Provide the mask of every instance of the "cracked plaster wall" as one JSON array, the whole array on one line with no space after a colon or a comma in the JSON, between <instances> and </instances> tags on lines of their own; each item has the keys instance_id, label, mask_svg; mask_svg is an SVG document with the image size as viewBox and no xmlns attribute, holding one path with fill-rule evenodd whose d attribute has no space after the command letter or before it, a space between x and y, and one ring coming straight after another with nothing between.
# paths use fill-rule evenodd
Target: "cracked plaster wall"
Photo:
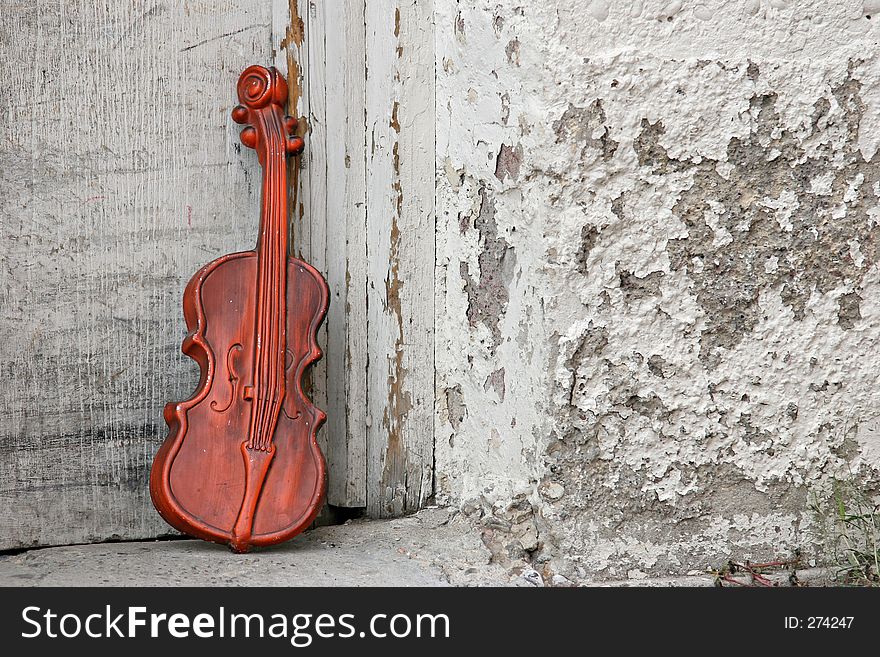
<instances>
[{"instance_id":1,"label":"cracked plaster wall","mask_svg":"<svg viewBox=\"0 0 880 657\"><path fill-rule=\"evenodd\" d=\"M615 577L703 570L728 558L783 557L798 547L820 560L810 499L827 494L834 479L856 478L870 491L877 483L880 457L877 350L880 345L880 164L880 62L877 57L880 2L765 0L619 3L569 0L542 3L437 1L437 448L437 493L478 519L498 560L528 560L546 575Z\"/></svg>"}]
</instances>

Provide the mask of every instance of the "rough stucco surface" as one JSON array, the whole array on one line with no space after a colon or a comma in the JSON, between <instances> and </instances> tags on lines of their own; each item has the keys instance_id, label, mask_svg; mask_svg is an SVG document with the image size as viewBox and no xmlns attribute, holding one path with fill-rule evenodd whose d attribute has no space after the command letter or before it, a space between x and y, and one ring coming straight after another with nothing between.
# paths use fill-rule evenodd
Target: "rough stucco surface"
<instances>
[{"instance_id":1,"label":"rough stucco surface","mask_svg":"<svg viewBox=\"0 0 880 657\"><path fill-rule=\"evenodd\" d=\"M438 500L460 504L482 527L484 541L502 562L529 562L549 579L555 574L574 579L687 573L736 559L788 556L796 548L821 561L811 499L826 497L834 480L856 480L869 492L878 484L880 393L876 353L880 340L880 227L880 62L877 57L880 2L767 0L680 2L443 2L437 4L437 472Z\"/></svg>"}]
</instances>

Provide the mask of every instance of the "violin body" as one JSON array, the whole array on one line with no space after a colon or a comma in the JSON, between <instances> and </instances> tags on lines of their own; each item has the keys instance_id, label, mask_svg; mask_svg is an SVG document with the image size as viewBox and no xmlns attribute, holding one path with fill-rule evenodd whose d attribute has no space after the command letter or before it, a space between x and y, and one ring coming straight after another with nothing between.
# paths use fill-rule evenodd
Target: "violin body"
<instances>
[{"instance_id":1,"label":"violin body","mask_svg":"<svg viewBox=\"0 0 880 657\"><path fill-rule=\"evenodd\" d=\"M153 503L164 519L181 532L210 541L225 543L238 552L287 540L309 526L320 509L326 490L325 462L316 441L316 432L327 416L305 396L302 386L304 371L322 356L315 337L328 308L329 290L324 278L310 265L287 255L286 155L302 151L302 139L292 135L296 123L281 112L287 93L286 83L276 70L250 66L238 81L241 104L232 114L237 122L250 124L242 134L242 142L257 149L264 171L260 236L256 250L225 255L203 267L193 277L184 291L183 306L188 333L182 351L200 364L201 382L190 400L167 404L163 413L170 432L152 464L150 487Z\"/></svg>"}]
</instances>

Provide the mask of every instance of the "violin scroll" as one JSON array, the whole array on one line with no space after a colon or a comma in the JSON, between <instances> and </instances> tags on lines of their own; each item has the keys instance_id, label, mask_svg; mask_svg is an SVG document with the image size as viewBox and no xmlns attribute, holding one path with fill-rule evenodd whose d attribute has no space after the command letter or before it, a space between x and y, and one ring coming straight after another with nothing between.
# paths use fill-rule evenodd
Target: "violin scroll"
<instances>
[{"instance_id":1,"label":"violin scroll","mask_svg":"<svg viewBox=\"0 0 880 657\"><path fill-rule=\"evenodd\" d=\"M240 136L242 143L247 147L262 151L271 140L269 136L282 138L287 155L298 155L304 150L304 139L295 134L298 124L294 117L284 115L283 109L288 97L288 86L282 75L274 67L268 68L254 64L240 75L237 87L238 96L241 103L232 110L232 117L235 122L246 125Z\"/></svg>"}]
</instances>

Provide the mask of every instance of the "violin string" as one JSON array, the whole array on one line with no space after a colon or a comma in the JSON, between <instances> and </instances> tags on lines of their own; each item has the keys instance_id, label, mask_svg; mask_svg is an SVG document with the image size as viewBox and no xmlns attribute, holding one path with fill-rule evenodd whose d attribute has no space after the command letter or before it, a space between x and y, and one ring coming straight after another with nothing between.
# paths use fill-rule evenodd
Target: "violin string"
<instances>
[{"instance_id":1,"label":"violin string","mask_svg":"<svg viewBox=\"0 0 880 657\"><path fill-rule=\"evenodd\" d=\"M267 255L264 248L271 237L270 226L271 210L268 204L271 200L271 172L272 158L267 148L265 163L264 182L262 191L263 199L263 206L266 210L261 218L261 234L258 246L258 251L256 333L256 356L254 364L254 388L253 392L251 434L249 438L249 447L260 449L265 411L264 405L265 397L263 390L263 377L266 347L265 342L265 316ZM265 136L265 122L260 114L259 119L264 129L263 133Z\"/></svg>"},{"instance_id":2,"label":"violin string","mask_svg":"<svg viewBox=\"0 0 880 657\"><path fill-rule=\"evenodd\" d=\"M281 188L286 196L286 132L280 122L270 128L267 121L261 116L266 157L263 192L265 212L261 225L262 234L258 244L256 336L257 342L254 363L254 388L248 448L269 451L285 393L286 338L285 331L286 318L283 311L286 299L288 223L285 215L286 197L271 191ZM296 208L298 171L294 168L294 208Z\"/></svg>"},{"instance_id":3,"label":"violin string","mask_svg":"<svg viewBox=\"0 0 880 657\"><path fill-rule=\"evenodd\" d=\"M266 340L265 330L266 294L267 255L264 248L271 237L270 223L271 211L267 206L267 214L263 218L262 227L263 237L259 255L258 294L259 306L257 310L258 320L258 345L259 357L257 362L256 379L260 382L255 391L255 402L257 419L253 439L257 449L261 448L263 426L265 414L265 403L264 384ZM271 157L266 157L266 181L263 188L264 203L269 202L264 198L271 193Z\"/></svg>"},{"instance_id":4,"label":"violin string","mask_svg":"<svg viewBox=\"0 0 880 657\"><path fill-rule=\"evenodd\" d=\"M256 437L255 435L258 417L259 401L259 372L260 342L259 338L260 326L259 310L261 301L260 284L260 259L259 254L260 244L263 239L262 231L264 230L263 219L261 216L260 235L258 239L257 252L256 293L255 303L257 304L257 313L255 323L255 333L254 337L255 341L254 350L252 381L252 398L250 426L248 441L248 447L253 450ZM264 184L262 192L265 195L266 188Z\"/></svg>"},{"instance_id":5,"label":"violin string","mask_svg":"<svg viewBox=\"0 0 880 657\"><path fill-rule=\"evenodd\" d=\"M284 299L286 281L281 270L285 260L282 252L286 245L285 233L287 221L286 210L287 179L286 172L287 163L286 154L286 130L283 122L279 121L276 126L277 134L276 148L280 149L276 160L279 164L278 172L282 183L278 187L283 191L278 195L276 213L277 220L276 231L276 250L272 265L275 272L274 284L275 288L274 300L276 308L272 317L274 330L273 379L273 396L271 410L270 430L267 436L267 451L271 445L279 413L280 403L283 393L283 365L284 351L282 323L286 318Z\"/></svg>"},{"instance_id":6,"label":"violin string","mask_svg":"<svg viewBox=\"0 0 880 657\"><path fill-rule=\"evenodd\" d=\"M269 431L266 436L266 450L270 448L278 419L278 402L283 390L278 364L279 356L283 358L284 348L281 342L281 322L284 318L282 294L284 287L281 276L282 249L285 243L283 230L287 218L282 211L286 208L287 180L287 150L286 135L281 121L276 124L276 140L275 147L279 150L275 160L278 164L278 184L276 188L282 190L275 200L275 215L276 219L275 230L276 243L272 266L274 272L272 301L274 306L272 317L273 338L272 367L272 403L270 409Z\"/></svg>"},{"instance_id":7,"label":"violin string","mask_svg":"<svg viewBox=\"0 0 880 657\"><path fill-rule=\"evenodd\" d=\"M278 323L278 319L281 314L279 262L282 237L281 230L283 219L281 215L282 195L287 193L286 185L281 184L276 187L283 190L276 200L276 225L274 226L275 248L273 255L272 267L273 273L273 312L271 316L273 347L271 374L271 388L272 392L270 409L269 428L266 438L266 449L269 450L277 420L277 400L279 395L278 356L280 348L280 333ZM278 172L281 179L287 178L282 173L287 161L283 151L278 153L276 159L280 164ZM280 147L283 136L279 127L276 137L276 148Z\"/></svg>"},{"instance_id":8,"label":"violin string","mask_svg":"<svg viewBox=\"0 0 880 657\"><path fill-rule=\"evenodd\" d=\"M271 328L271 270L272 246L274 239L273 221L275 213L273 208L277 196L271 192L276 188L274 184L276 158L268 131L268 124L264 121L264 134L266 141L266 175L267 183L265 192L271 196L266 202L267 212L264 228L267 232L265 236L265 252L261 253L261 262L264 275L262 280L261 289L263 296L263 302L260 309L262 327L261 338L262 349L260 363L261 378L260 413L260 422L258 430L258 449L263 450L265 446L265 437L269 412L269 393L271 382L265 380L272 377L270 367L272 347Z\"/></svg>"},{"instance_id":9,"label":"violin string","mask_svg":"<svg viewBox=\"0 0 880 657\"><path fill-rule=\"evenodd\" d=\"M270 347L267 354L268 376L266 411L266 425L264 429L262 445L264 450L268 451L274 426L274 410L277 380L277 358L278 340L277 329L278 301L277 260L278 242L280 238L280 228L278 224L280 217L280 194L275 194L272 200L271 249L268 266L270 275L267 286L270 291L267 318ZM273 178L280 178L280 170L279 161L283 163L283 155L278 152L279 141L277 125L273 125L272 157L273 165ZM273 189L284 188L280 185L274 184ZM284 189L283 194L288 190Z\"/></svg>"},{"instance_id":10,"label":"violin string","mask_svg":"<svg viewBox=\"0 0 880 657\"><path fill-rule=\"evenodd\" d=\"M270 222L269 249L267 267L269 274L266 286L269 296L266 311L264 317L267 325L266 358L268 384L265 389L264 425L261 429L260 449L268 451L272 441L272 436L277 419L277 400L279 395L278 376L278 360L280 336L278 321L281 312L279 295L280 291L279 260L282 237L281 230L283 220L281 213L284 200L280 194L273 194L270 205ZM282 182L277 178L284 178L285 156L281 150L283 134L278 123L271 127L272 138L268 145L271 157L271 178L274 183ZM271 188L276 190L281 188L286 195L284 184L271 184Z\"/></svg>"},{"instance_id":11,"label":"violin string","mask_svg":"<svg viewBox=\"0 0 880 657\"><path fill-rule=\"evenodd\" d=\"M286 363L287 341L286 329L287 319L287 291L289 232L289 222L286 191L281 213L282 218L281 229L281 242L278 261L280 289L279 296L282 312L279 313L278 321L279 337L279 388L277 406L275 413L276 418L280 417L280 413L286 397ZM284 173L287 173L287 126L283 123L282 138L284 158ZM295 172L299 162L298 158L294 158L292 161ZM297 190L294 186L294 212L296 208ZM298 177L294 175L294 184L298 183Z\"/></svg>"},{"instance_id":12,"label":"violin string","mask_svg":"<svg viewBox=\"0 0 880 657\"><path fill-rule=\"evenodd\" d=\"M266 283L268 294L268 301L265 318L267 326L267 337L266 372L267 378L264 427L261 436L261 449L268 451L274 426L273 413L276 380L277 340L275 325L275 319L278 313L277 302L277 277L276 264L279 233L278 224L280 210L279 206L281 194L275 193L271 199L270 246L267 265L268 277ZM277 183L280 173L279 163L284 163L283 156L278 150L279 142L277 120L271 125L271 136L268 146L270 151L272 184L270 189L277 190L283 187Z\"/></svg>"},{"instance_id":13,"label":"violin string","mask_svg":"<svg viewBox=\"0 0 880 657\"><path fill-rule=\"evenodd\" d=\"M248 447L254 449L256 427L258 418L259 400L259 368L258 364L260 355L260 344L259 335L260 329L259 306L261 302L260 285L260 271L259 250L258 255L256 278L256 295L255 302L257 305L257 313L255 325L255 340L254 349L251 400L251 410L250 427L248 439ZM262 241L262 235L258 242L258 250L260 241Z\"/></svg>"}]
</instances>

